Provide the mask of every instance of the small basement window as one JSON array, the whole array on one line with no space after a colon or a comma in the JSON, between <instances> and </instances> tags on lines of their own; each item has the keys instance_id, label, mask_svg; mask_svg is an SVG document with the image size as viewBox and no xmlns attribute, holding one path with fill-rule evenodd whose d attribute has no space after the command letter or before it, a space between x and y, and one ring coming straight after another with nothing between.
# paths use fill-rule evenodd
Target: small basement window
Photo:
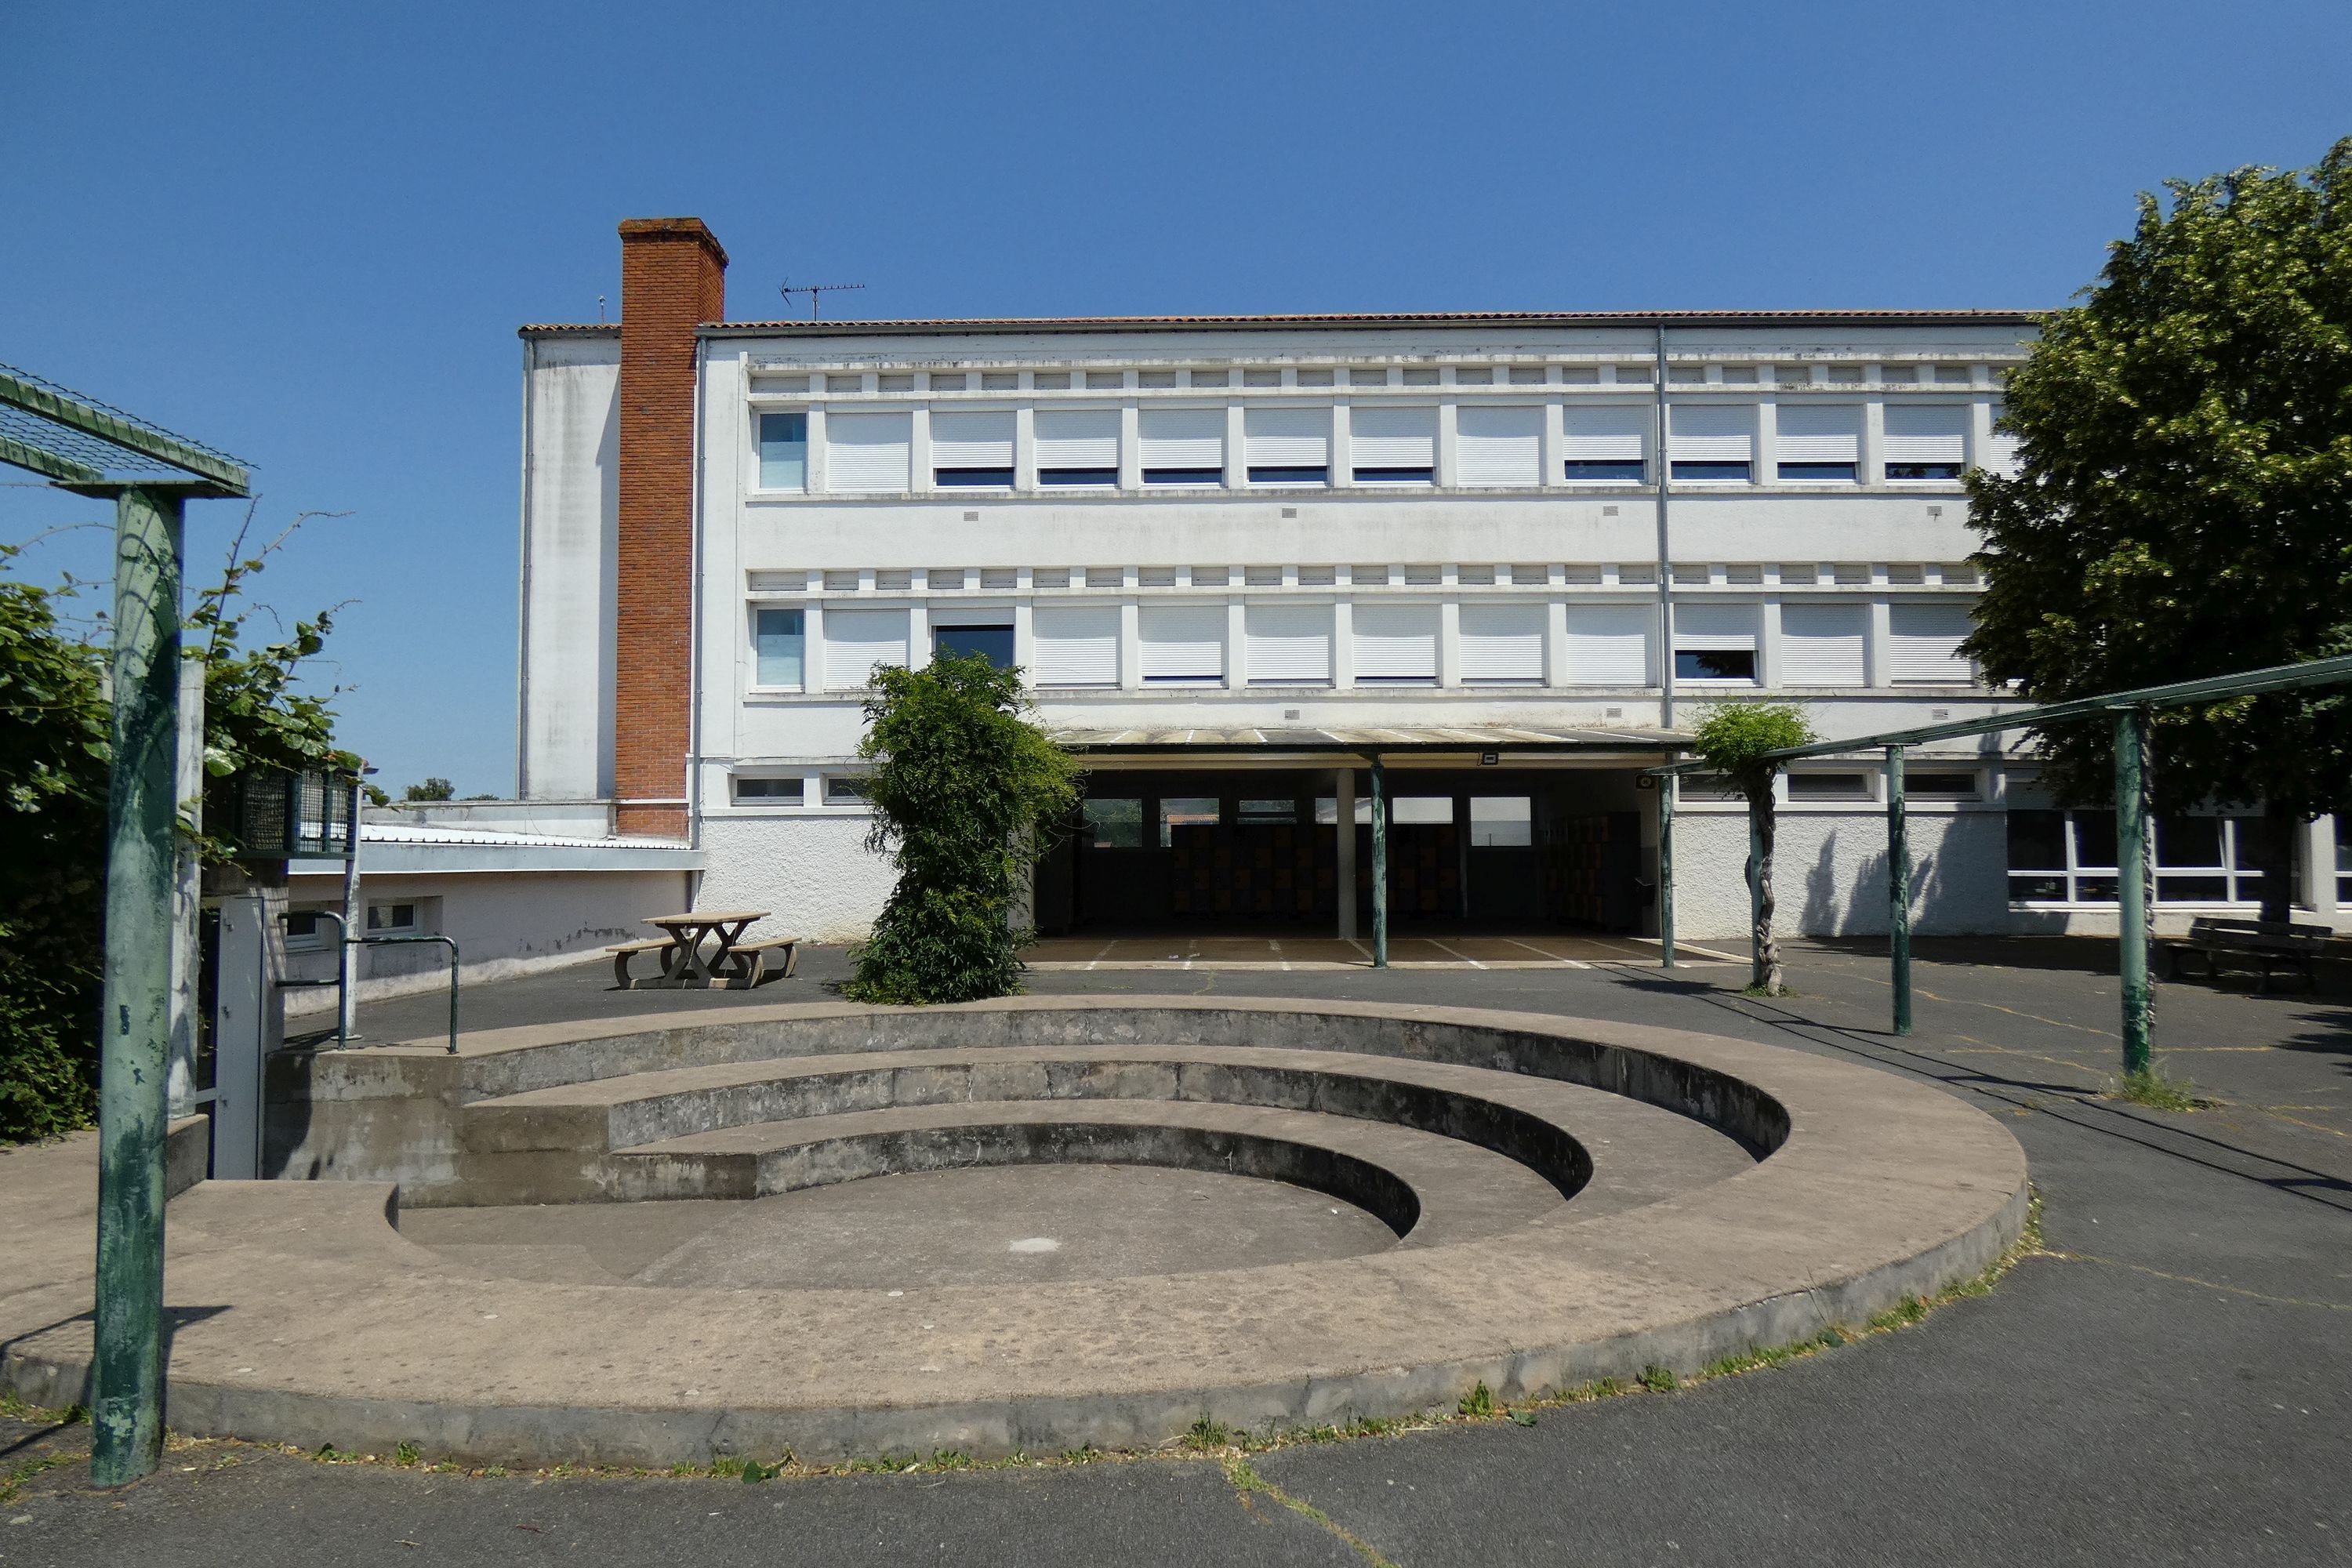
<instances>
[{"instance_id":1,"label":"small basement window","mask_svg":"<svg viewBox=\"0 0 2352 1568\"><path fill-rule=\"evenodd\" d=\"M1912 772L1906 770L1905 791L1906 797L1924 799L1974 799L1979 794L1978 775L1972 772Z\"/></svg>"},{"instance_id":2,"label":"small basement window","mask_svg":"<svg viewBox=\"0 0 2352 1568\"><path fill-rule=\"evenodd\" d=\"M1782 461L1778 464L1778 476L1782 482L1822 482L1826 481L1854 482L1858 473L1857 464L1851 461Z\"/></svg>"},{"instance_id":3,"label":"small basement window","mask_svg":"<svg viewBox=\"0 0 2352 1568\"><path fill-rule=\"evenodd\" d=\"M854 806L866 805L867 796L866 782L862 776L845 775L833 775L826 778L824 796L826 805Z\"/></svg>"},{"instance_id":4,"label":"small basement window","mask_svg":"<svg viewBox=\"0 0 2352 1568\"><path fill-rule=\"evenodd\" d=\"M394 935L415 934L418 930L418 906L415 902L402 901L369 905L366 924L370 934Z\"/></svg>"},{"instance_id":5,"label":"small basement window","mask_svg":"<svg viewBox=\"0 0 2352 1568\"><path fill-rule=\"evenodd\" d=\"M1847 800L1868 799L1872 794L1868 774L1857 772L1791 772L1787 776L1789 796L1792 800Z\"/></svg>"},{"instance_id":6,"label":"small basement window","mask_svg":"<svg viewBox=\"0 0 2352 1568\"><path fill-rule=\"evenodd\" d=\"M1223 479L1223 468L1150 468L1142 471L1143 483L1149 486L1221 487Z\"/></svg>"},{"instance_id":7,"label":"small basement window","mask_svg":"<svg viewBox=\"0 0 2352 1568\"><path fill-rule=\"evenodd\" d=\"M941 468L935 469L935 483L940 488L1011 488L1013 482L1014 470L1010 468Z\"/></svg>"},{"instance_id":8,"label":"small basement window","mask_svg":"<svg viewBox=\"0 0 2352 1568\"><path fill-rule=\"evenodd\" d=\"M322 951L332 946L333 922L316 910L289 910L283 918L287 951L290 952Z\"/></svg>"},{"instance_id":9,"label":"small basement window","mask_svg":"<svg viewBox=\"0 0 2352 1568\"><path fill-rule=\"evenodd\" d=\"M1751 466L1748 460L1676 459L1671 465L1672 477L1677 480L1731 482L1745 482L1749 479Z\"/></svg>"},{"instance_id":10,"label":"small basement window","mask_svg":"<svg viewBox=\"0 0 2352 1568\"><path fill-rule=\"evenodd\" d=\"M1039 469L1038 479L1042 488L1112 488L1118 484L1118 477L1117 468L1057 468Z\"/></svg>"},{"instance_id":11,"label":"small basement window","mask_svg":"<svg viewBox=\"0 0 2352 1568\"><path fill-rule=\"evenodd\" d=\"M805 793L804 781L802 775L779 776L737 776L732 780L733 796L737 803L797 805L803 804Z\"/></svg>"},{"instance_id":12,"label":"small basement window","mask_svg":"<svg viewBox=\"0 0 2352 1568\"><path fill-rule=\"evenodd\" d=\"M1252 466L1248 470L1248 481L1253 484L1302 486L1323 486L1328 483L1328 466L1298 467Z\"/></svg>"},{"instance_id":13,"label":"small basement window","mask_svg":"<svg viewBox=\"0 0 2352 1568\"><path fill-rule=\"evenodd\" d=\"M1645 466L1641 459L1570 459L1565 461L1565 479L1571 482L1646 482Z\"/></svg>"}]
</instances>

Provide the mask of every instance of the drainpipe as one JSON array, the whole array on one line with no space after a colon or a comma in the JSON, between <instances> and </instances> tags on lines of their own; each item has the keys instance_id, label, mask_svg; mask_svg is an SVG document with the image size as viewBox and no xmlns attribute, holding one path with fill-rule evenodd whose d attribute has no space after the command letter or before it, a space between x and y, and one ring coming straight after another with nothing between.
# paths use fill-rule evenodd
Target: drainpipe
<instances>
[{"instance_id":1,"label":"drainpipe","mask_svg":"<svg viewBox=\"0 0 2352 1568\"><path fill-rule=\"evenodd\" d=\"M689 593L689 734L686 784L688 845L699 848L701 827L701 742L703 731L703 644L705 505L704 430L707 387L708 341L697 335L696 345L690 473L691 580ZM689 886L698 885L699 878L689 870Z\"/></svg>"},{"instance_id":2,"label":"drainpipe","mask_svg":"<svg viewBox=\"0 0 2352 1568\"><path fill-rule=\"evenodd\" d=\"M1671 731L1675 721L1675 654L1673 642L1672 575L1669 521L1669 489L1670 465L1667 422L1667 331L1663 320L1656 324L1654 386L1654 459L1657 466L1654 482L1661 685L1661 727Z\"/></svg>"}]
</instances>

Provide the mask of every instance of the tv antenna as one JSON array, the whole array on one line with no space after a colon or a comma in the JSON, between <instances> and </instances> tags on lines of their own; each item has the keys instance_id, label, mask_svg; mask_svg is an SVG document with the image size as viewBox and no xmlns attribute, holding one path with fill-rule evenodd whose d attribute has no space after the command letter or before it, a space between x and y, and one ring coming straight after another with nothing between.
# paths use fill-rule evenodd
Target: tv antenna
<instances>
[{"instance_id":1,"label":"tv antenna","mask_svg":"<svg viewBox=\"0 0 2352 1568\"><path fill-rule=\"evenodd\" d=\"M854 284L811 285L793 286L788 280L779 287L789 309L792 297L796 294L807 294L810 301L810 320L814 321L819 318L820 295L824 292L862 289L867 286L861 283Z\"/></svg>"}]
</instances>

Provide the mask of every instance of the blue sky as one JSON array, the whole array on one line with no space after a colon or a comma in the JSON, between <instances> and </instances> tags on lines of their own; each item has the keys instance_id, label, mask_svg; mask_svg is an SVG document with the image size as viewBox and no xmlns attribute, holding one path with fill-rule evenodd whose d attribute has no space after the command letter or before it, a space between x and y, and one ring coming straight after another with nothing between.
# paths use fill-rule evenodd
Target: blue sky
<instances>
[{"instance_id":1,"label":"blue sky","mask_svg":"<svg viewBox=\"0 0 2352 1568\"><path fill-rule=\"evenodd\" d=\"M324 510L257 582L257 597L289 616L346 600L320 680L343 685L344 736L394 784L441 773L469 794L511 788L520 322L595 319L599 293L617 300L616 221L626 216L700 215L730 250L730 315L772 317L782 279L865 282L827 313L887 316L1530 308L2011 307L2057 304L2094 277L2138 188L2243 163L2307 164L2352 127L2352 9L2335 0L1942 5L66 5L23 0L0 15L0 92L11 126L0 174L0 356L224 447L257 465L262 526ZM95 504L18 486L0 489L0 540L105 515ZM51 539L18 563L27 575L103 574L105 538L88 529ZM213 572L240 510L216 501L192 509L192 574Z\"/></svg>"}]
</instances>

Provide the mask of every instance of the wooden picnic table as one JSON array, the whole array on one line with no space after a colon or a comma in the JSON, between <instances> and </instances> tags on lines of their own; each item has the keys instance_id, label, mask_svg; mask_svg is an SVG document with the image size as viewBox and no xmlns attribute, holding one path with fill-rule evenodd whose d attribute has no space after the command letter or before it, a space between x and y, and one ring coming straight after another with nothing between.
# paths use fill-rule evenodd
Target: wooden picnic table
<instances>
[{"instance_id":1,"label":"wooden picnic table","mask_svg":"<svg viewBox=\"0 0 2352 1568\"><path fill-rule=\"evenodd\" d=\"M751 988L766 978L766 952L778 947L784 949L782 975L789 975L793 968L797 938L776 938L752 943L742 941L746 929L770 913L763 910L709 910L645 918L645 922L664 931L665 938L614 947L617 976L624 988ZM662 972L657 975L633 979L627 973L628 959L635 952L657 951Z\"/></svg>"}]
</instances>

